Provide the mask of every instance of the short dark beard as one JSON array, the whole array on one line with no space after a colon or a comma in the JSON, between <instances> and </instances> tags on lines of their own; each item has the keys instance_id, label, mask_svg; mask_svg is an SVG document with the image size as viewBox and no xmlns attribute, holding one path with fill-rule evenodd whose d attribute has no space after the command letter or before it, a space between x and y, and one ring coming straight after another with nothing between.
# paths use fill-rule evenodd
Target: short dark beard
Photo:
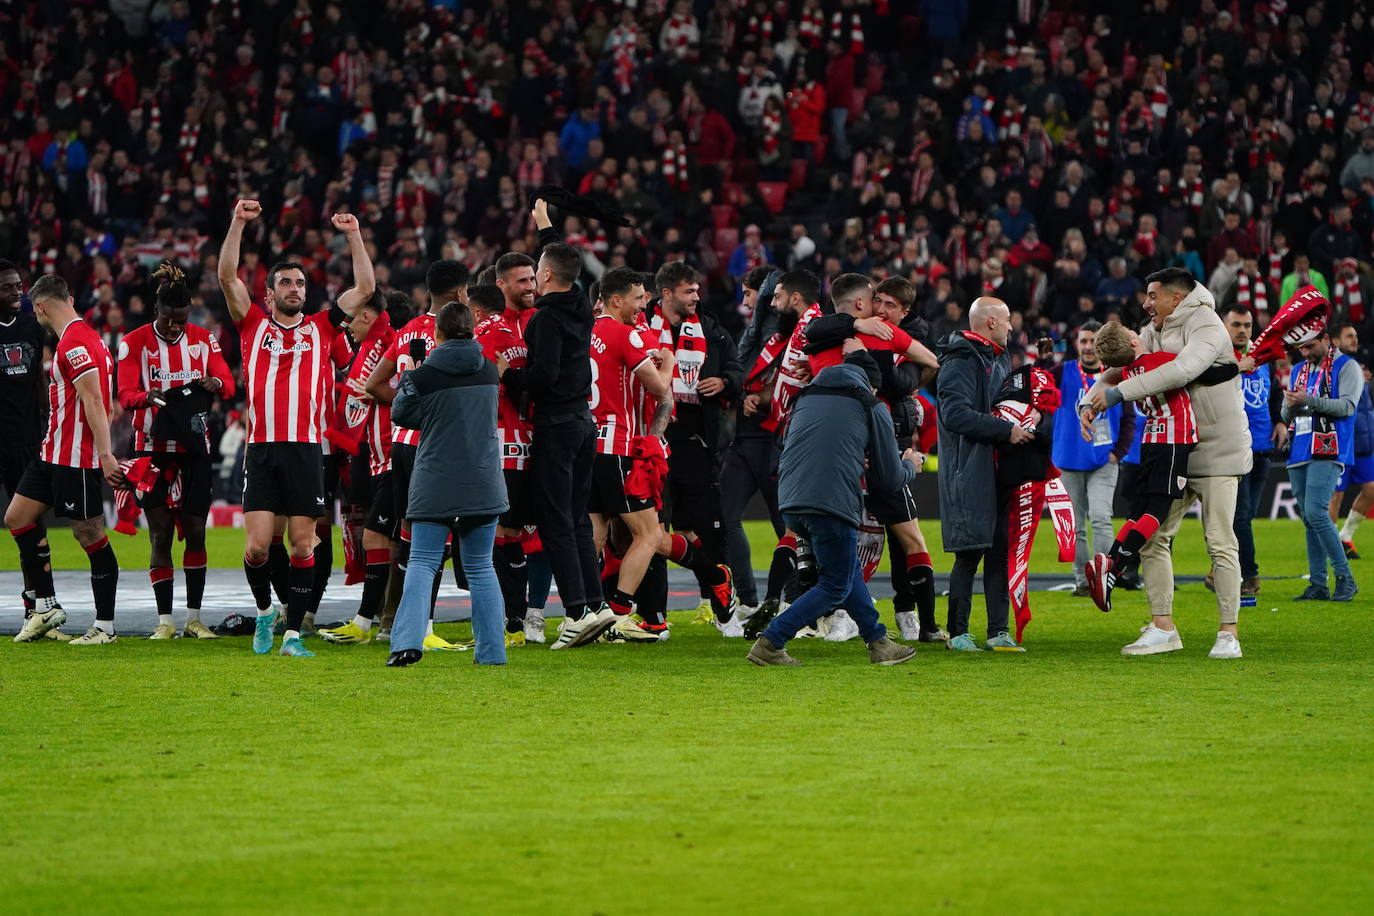
<instances>
[{"instance_id":1,"label":"short dark beard","mask_svg":"<svg viewBox=\"0 0 1374 916\"><path fill-rule=\"evenodd\" d=\"M281 313L293 317L302 313L304 308L304 303L303 301L293 306L289 305L283 300L275 300L275 308Z\"/></svg>"}]
</instances>

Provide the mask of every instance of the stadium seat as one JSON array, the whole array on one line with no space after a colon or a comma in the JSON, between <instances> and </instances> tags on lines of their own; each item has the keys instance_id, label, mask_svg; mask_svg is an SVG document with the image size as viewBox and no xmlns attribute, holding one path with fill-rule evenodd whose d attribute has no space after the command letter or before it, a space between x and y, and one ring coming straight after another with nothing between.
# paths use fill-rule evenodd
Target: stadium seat
<instances>
[{"instance_id":1,"label":"stadium seat","mask_svg":"<svg viewBox=\"0 0 1374 916\"><path fill-rule=\"evenodd\" d=\"M737 181L729 181L723 183L720 197L720 203L736 206L739 202L742 196L742 184Z\"/></svg>"},{"instance_id":2,"label":"stadium seat","mask_svg":"<svg viewBox=\"0 0 1374 916\"><path fill-rule=\"evenodd\" d=\"M849 105L847 121L852 124L865 109L867 94L865 90L861 88L854 88L852 92Z\"/></svg>"},{"instance_id":3,"label":"stadium seat","mask_svg":"<svg viewBox=\"0 0 1374 916\"><path fill-rule=\"evenodd\" d=\"M864 88L868 95L876 95L882 93L883 80L885 73L885 69L882 65L871 63L867 67L867 72L864 83Z\"/></svg>"},{"instance_id":4,"label":"stadium seat","mask_svg":"<svg viewBox=\"0 0 1374 916\"><path fill-rule=\"evenodd\" d=\"M713 247L722 261L728 260L739 243L739 229L735 227L716 228Z\"/></svg>"},{"instance_id":5,"label":"stadium seat","mask_svg":"<svg viewBox=\"0 0 1374 916\"><path fill-rule=\"evenodd\" d=\"M761 182L758 186L763 199L770 212L775 215L781 212L786 200L788 188L786 182Z\"/></svg>"},{"instance_id":6,"label":"stadium seat","mask_svg":"<svg viewBox=\"0 0 1374 916\"><path fill-rule=\"evenodd\" d=\"M713 217L714 228L719 229L734 226L737 221L737 215L735 207L731 204L718 204L712 205L711 209Z\"/></svg>"},{"instance_id":7,"label":"stadium seat","mask_svg":"<svg viewBox=\"0 0 1374 916\"><path fill-rule=\"evenodd\" d=\"M787 186L790 191L797 191L802 189L805 185L808 169L808 162L804 159L794 159L791 161L790 170Z\"/></svg>"}]
</instances>

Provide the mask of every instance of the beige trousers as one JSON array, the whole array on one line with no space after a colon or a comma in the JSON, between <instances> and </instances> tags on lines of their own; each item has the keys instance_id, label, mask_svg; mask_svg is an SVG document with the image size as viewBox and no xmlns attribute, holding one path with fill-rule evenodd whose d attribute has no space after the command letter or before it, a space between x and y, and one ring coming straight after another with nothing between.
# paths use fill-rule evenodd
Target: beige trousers
<instances>
[{"instance_id":1,"label":"beige trousers","mask_svg":"<svg viewBox=\"0 0 1374 916\"><path fill-rule=\"evenodd\" d=\"M1235 624L1238 619L1241 580L1238 542L1233 529L1239 477L1189 477L1183 498L1174 502L1168 515L1154 536L1141 551L1141 572L1152 616L1172 616L1174 579L1172 561L1172 544L1187 509L1195 499L1200 500L1205 542L1212 563L1220 624Z\"/></svg>"}]
</instances>

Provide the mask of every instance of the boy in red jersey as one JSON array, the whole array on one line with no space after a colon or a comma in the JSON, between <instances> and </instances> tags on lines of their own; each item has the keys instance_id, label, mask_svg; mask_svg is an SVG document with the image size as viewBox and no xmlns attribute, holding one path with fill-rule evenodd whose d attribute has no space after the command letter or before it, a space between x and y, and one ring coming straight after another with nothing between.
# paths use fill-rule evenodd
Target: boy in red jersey
<instances>
[{"instance_id":1,"label":"boy in red jersey","mask_svg":"<svg viewBox=\"0 0 1374 916\"><path fill-rule=\"evenodd\" d=\"M1145 415L1141 446L1138 485L1133 498L1131 515L1119 530L1108 554L1097 553L1085 568L1090 594L1098 608L1105 612L1111 609L1111 593L1118 578L1139 566L1140 551L1158 529L1175 499L1182 497L1187 481L1189 455L1198 441L1198 431L1188 390L1180 388L1143 398L1138 403ZM1174 359L1176 355L1165 351L1147 352L1137 333L1112 320L1098 330L1094 345L1098 357L1106 368L1122 367L1124 379L1142 374ZM1196 379L1198 384L1215 385L1236 377L1238 365L1231 363L1211 366Z\"/></svg>"},{"instance_id":2,"label":"boy in red jersey","mask_svg":"<svg viewBox=\"0 0 1374 916\"><path fill-rule=\"evenodd\" d=\"M117 487L125 483L112 449L109 420L113 385L113 360L99 334L78 316L66 283L57 275L44 275L29 290L36 317L58 337L50 372L48 429L37 460L29 464L19 482L5 514L5 522L17 544L21 563L35 591L36 606L14 641L32 642L66 621L66 613L56 600L50 563L40 545L43 535L40 520L49 508L72 521L72 532L89 557L96 621L83 636L71 641L72 645L97 645L115 642L114 611L119 569L115 555L106 537L101 492L102 479Z\"/></svg>"},{"instance_id":3,"label":"boy in red jersey","mask_svg":"<svg viewBox=\"0 0 1374 916\"><path fill-rule=\"evenodd\" d=\"M172 542L178 527L185 541L183 567L186 578L186 620L182 636L197 638L217 638L199 619L205 583L205 529L212 496L209 442L202 428L196 442L157 434L169 424L157 422L168 405L168 391L194 395L181 390L193 385L209 393L199 395L203 405L211 395L230 397L234 391L234 380L215 337L203 328L189 323L191 298L181 270L168 261L152 274L157 281L155 321L130 331L118 344L118 397L121 407L132 412L135 457L150 457L158 479L151 490L139 493L135 500L147 519L151 550L149 573L157 605L158 621L151 639L174 639ZM174 511L168 504L168 491L175 476L180 476L180 503Z\"/></svg>"},{"instance_id":4,"label":"boy in red jersey","mask_svg":"<svg viewBox=\"0 0 1374 916\"><path fill-rule=\"evenodd\" d=\"M286 629L280 654L303 657L314 655L300 642L300 631L314 588L315 523L325 508L320 419L322 399L329 397L328 351L336 332L375 290L373 270L356 216L336 213L331 222L347 239L354 275L354 286L342 293L331 309L304 317L306 282L305 269L293 262L277 264L269 271L266 310L255 306L237 272L242 234L247 224L262 215L258 200L239 199L219 256L218 277L230 313L240 332L250 434L245 453L244 527L245 531L245 571L259 614L252 648L258 655L271 651L276 613L272 606L268 555L276 515L286 515L291 548Z\"/></svg>"}]
</instances>

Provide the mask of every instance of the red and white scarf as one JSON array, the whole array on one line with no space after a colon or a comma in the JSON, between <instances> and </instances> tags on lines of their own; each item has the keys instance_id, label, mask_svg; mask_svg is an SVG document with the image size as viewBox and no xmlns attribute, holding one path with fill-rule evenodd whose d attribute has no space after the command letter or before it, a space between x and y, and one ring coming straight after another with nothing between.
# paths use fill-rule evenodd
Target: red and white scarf
<instances>
[{"instance_id":1,"label":"red and white scarf","mask_svg":"<svg viewBox=\"0 0 1374 916\"><path fill-rule=\"evenodd\" d=\"M1280 249L1272 249L1267 252L1268 270L1268 282L1276 288L1281 287L1283 274L1283 262L1289 251L1287 247Z\"/></svg>"},{"instance_id":2,"label":"red and white scarf","mask_svg":"<svg viewBox=\"0 0 1374 916\"><path fill-rule=\"evenodd\" d=\"M762 117L763 143L763 152L768 155L776 154L780 143L782 126L781 112L765 108Z\"/></svg>"},{"instance_id":3,"label":"red and white scarf","mask_svg":"<svg viewBox=\"0 0 1374 916\"><path fill-rule=\"evenodd\" d=\"M885 209L879 214L876 226L876 233L877 237L886 241L905 239L907 229L905 212L900 209Z\"/></svg>"},{"instance_id":4,"label":"red and white scarf","mask_svg":"<svg viewBox=\"0 0 1374 916\"><path fill-rule=\"evenodd\" d=\"M1365 309L1363 304L1360 279L1358 273L1354 276L1348 278L1338 275L1332 285L1332 302L1338 314L1344 314L1347 320L1353 323L1359 324L1363 322L1365 317Z\"/></svg>"},{"instance_id":5,"label":"red and white scarf","mask_svg":"<svg viewBox=\"0 0 1374 916\"><path fill-rule=\"evenodd\" d=\"M673 327L666 321L660 308L651 320L650 329L658 333L661 346L674 349L676 361L673 371L672 386L673 398L676 404L700 404L700 396L697 390L701 372L707 355L707 341L700 317L695 314L686 316L677 327L677 343L673 342Z\"/></svg>"},{"instance_id":6,"label":"red and white scarf","mask_svg":"<svg viewBox=\"0 0 1374 916\"><path fill-rule=\"evenodd\" d=\"M1252 277L1243 269L1237 276L1237 303L1247 308L1253 314L1261 310L1268 312L1267 285L1258 275Z\"/></svg>"},{"instance_id":7,"label":"red and white scarf","mask_svg":"<svg viewBox=\"0 0 1374 916\"><path fill-rule=\"evenodd\" d=\"M951 237L945 242L945 260L955 278L961 280L968 274L968 255L967 236L959 238Z\"/></svg>"},{"instance_id":8,"label":"red and white scarf","mask_svg":"<svg viewBox=\"0 0 1374 916\"><path fill-rule=\"evenodd\" d=\"M90 210L92 214L102 216L108 212L107 200L107 182L105 176L100 170L93 168L88 168L86 173L87 181L87 197Z\"/></svg>"},{"instance_id":9,"label":"red and white scarf","mask_svg":"<svg viewBox=\"0 0 1374 916\"><path fill-rule=\"evenodd\" d=\"M831 19L831 27L832 37L843 47L847 41L850 54L864 54L864 34L860 15L857 11L850 13L848 35L846 36L844 26L844 13L836 10Z\"/></svg>"},{"instance_id":10,"label":"red and white scarf","mask_svg":"<svg viewBox=\"0 0 1374 916\"><path fill-rule=\"evenodd\" d=\"M1179 179L1178 186L1186 194L1186 202L1195 215L1201 212L1204 202L1204 188L1202 179L1198 176L1190 181L1185 177Z\"/></svg>"},{"instance_id":11,"label":"red and white scarf","mask_svg":"<svg viewBox=\"0 0 1374 916\"><path fill-rule=\"evenodd\" d=\"M820 45L822 32L824 27L824 16L822 11L815 7L809 7L802 12L798 28L799 39L807 46L813 49Z\"/></svg>"},{"instance_id":12,"label":"red and white scarf","mask_svg":"<svg viewBox=\"0 0 1374 916\"><path fill-rule=\"evenodd\" d=\"M669 146L664 149L662 155L661 169L665 181L670 188L685 191L689 190L690 186L688 172L686 150L683 144L676 146Z\"/></svg>"}]
</instances>

